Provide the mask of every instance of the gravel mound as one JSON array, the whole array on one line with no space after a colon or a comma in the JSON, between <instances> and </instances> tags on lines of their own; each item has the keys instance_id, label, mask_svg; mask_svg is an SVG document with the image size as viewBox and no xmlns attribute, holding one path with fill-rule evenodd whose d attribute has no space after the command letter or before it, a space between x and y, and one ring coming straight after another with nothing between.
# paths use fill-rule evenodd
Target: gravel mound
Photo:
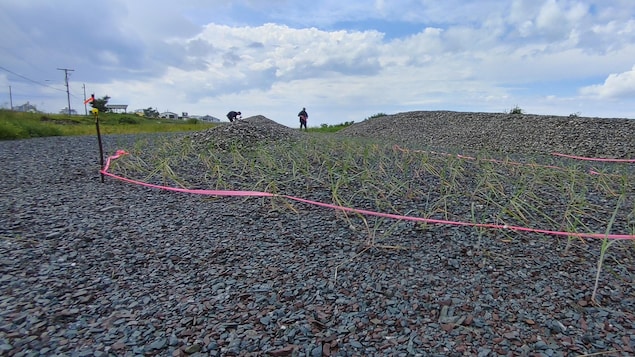
<instances>
[{"instance_id":1,"label":"gravel mound","mask_svg":"<svg viewBox=\"0 0 635 357\"><path fill-rule=\"evenodd\" d=\"M369 232L353 229L334 211L320 207L255 198L207 197L151 189L108 178L100 182L97 141L92 137L58 137L0 142L0 356L131 356L135 355L188 356L559 356L608 353L626 356L635 353L635 262L633 242L618 241L609 248L598 294L599 307L589 302L601 243L595 240L576 241L568 255L561 255L566 239L519 233L511 241L503 232L489 231L482 236L469 227L428 226L424 229L396 221L388 234L377 228L379 243L399 248L369 248ZM493 147L513 151L528 148L506 137L543 140L535 149L547 152L545 136L567 153L633 157L632 138L609 125L595 125L577 137L602 138L606 141L573 140L593 147L566 147L555 140L572 135L564 126L565 118L555 118L563 127L529 129L520 119L534 116L505 117L526 131L499 126L495 115L476 114L441 112L405 113L360 123L348 128L343 134L409 140L414 144L483 150ZM245 147L270 140L295 139L307 135L278 125L263 117L255 117L192 135L105 136L105 153L133 147L136 141L187 140L224 149L246 138ZM316 192L312 198L324 202L332 200L329 192ZM468 128L478 137L487 142L478 146ZM474 117L483 121L478 125L465 119ZM628 134L630 124L619 121ZM487 139L504 141L494 146Z\"/></svg>"},{"instance_id":2,"label":"gravel mound","mask_svg":"<svg viewBox=\"0 0 635 357\"><path fill-rule=\"evenodd\" d=\"M304 135L297 130L282 125L263 116L259 115L246 118L229 123L224 122L213 128L204 131L196 132L187 137L197 148L209 148L213 150L223 151L227 151L233 148L243 149L255 147L259 145L275 143L279 141L288 141L300 139Z\"/></svg>"},{"instance_id":3,"label":"gravel mound","mask_svg":"<svg viewBox=\"0 0 635 357\"><path fill-rule=\"evenodd\" d=\"M517 114L457 112L447 111L416 111L396 114L367 120L353 125L339 132L342 136L381 139L418 147L445 148L475 155L480 152L499 153L549 154L553 152L590 157L619 158L635 158L635 120Z\"/></svg>"}]
</instances>

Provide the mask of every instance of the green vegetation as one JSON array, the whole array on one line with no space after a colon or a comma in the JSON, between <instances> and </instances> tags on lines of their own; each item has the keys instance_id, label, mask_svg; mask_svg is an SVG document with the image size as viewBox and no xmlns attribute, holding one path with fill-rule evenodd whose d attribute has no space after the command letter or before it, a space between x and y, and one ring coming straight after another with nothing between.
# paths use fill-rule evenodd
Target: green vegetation
<instances>
[{"instance_id":1,"label":"green vegetation","mask_svg":"<svg viewBox=\"0 0 635 357\"><path fill-rule=\"evenodd\" d=\"M309 127L307 131L312 132L331 133L336 132L352 125L356 122L353 121L349 121L334 125L321 124L320 128ZM373 115L363 120L364 121L382 117L387 116L387 114L383 113L377 113Z\"/></svg>"},{"instance_id":2,"label":"green vegetation","mask_svg":"<svg viewBox=\"0 0 635 357\"><path fill-rule=\"evenodd\" d=\"M557 240L561 254L569 254L570 247L586 251L592 246L601 251L593 297L609 245L619 245L624 249L635 249L635 245L628 242L581 238L578 234L635 234L635 182L629 169L622 166L610 166L599 176L578 165L560 161L561 169L537 164L555 164L544 157L524 157L525 166L506 159L495 163L485 157L481 160L468 160L427 151L399 150L389 143L324 135L313 135L295 143L286 142L249 149L231 149L227 152L195 149L190 141L173 141L154 146L153 150L136 147L132 154L114 162L113 171L129 178L175 186L230 190L261 191L323 201L328 196L331 204L396 215L463 222L475 225L466 229L466 239L473 239L473 243L485 264L496 264L497 259L512 259L500 255L499 244L540 244L544 239ZM338 218L354 231L363 232L366 246L360 252L370 249L425 249L425 239L413 238L412 224L389 218L338 211ZM427 222L418 222L416 226L422 237L428 236L423 232L433 230L433 235L442 235L454 229L431 225ZM569 238L512 230L503 227L517 227L570 233ZM282 198L274 198L267 203L278 209L296 212L293 202ZM611 268L613 273L627 270L628 262L613 260ZM497 225L499 229L490 229L487 225ZM199 167L195 174L191 167Z\"/></svg>"},{"instance_id":3,"label":"green vegetation","mask_svg":"<svg viewBox=\"0 0 635 357\"><path fill-rule=\"evenodd\" d=\"M95 119L91 116L69 116L64 114L23 113L5 110L0 110L0 140L22 139L36 137L60 136L95 135ZM172 132L182 132L203 130L213 127L218 124L209 123L193 118L185 120L163 119L133 114L99 113L101 134L126 134ZM307 131L317 133L331 133L336 132L354 124L354 121L333 125L323 124L319 127L309 127ZM145 112L149 115L158 115L149 107Z\"/></svg>"},{"instance_id":4,"label":"green vegetation","mask_svg":"<svg viewBox=\"0 0 635 357\"><path fill-rule=\"evenodd\" d=\"M343 129L354 124L354 120L349 122L345 122L340 124L332 125L323 124L318 128L314 128L310 127L308 128L310 132L332 133Z\"/></svg>"},{"instance_id":5,"label":"green vegetation","mask_svg":"<svg viewBox=\"0 0 635 357\"><path fill-rule=\"evenodd\" d=\"M0 140L20 139L36 137L58 136L95 135L95 119L92 117L44 114L40 113L24 113L5 110L0 110ZM181 132L203 130L214 126L217 124L203 122L193 119L185 121L153 118L146 118L132 114L117 114L108 113L99 115L101 134L125 134L142 133Z\"/></svg>"},{"instance_id":6,"label":"green vegetation","mask_svg":"<svg viewBox=\"0 0 635 357\"><path fill-rule=\"evenodd\" d=\"M369 120L382 117L387 116L387 114L383 113L379 112L381 113L377 113L363 120Z\"/></svg>"},{"instance_id":7,"label":"green vegetation","mask_svg":"<svg viewBox=\"0 0 635 357\"><path fill-rule=\"evenodd\" d=\"M513 114L517 115L524 114L524 111L517 105L509 111L509 114Z\"/></svg>"},{"instance_id":8,"label":"green vegetation","mask_svg":"<svg viewBox=\"0 0 635 357\"><path fill-rule=\"evenodd\" d=\"M92 102L90 107L95 108L99 110L99 113L105 113L109 112L107 105L110 98L109 96L105 96L101 98L95 98Z\"/></svg>"},{"instance_id":9,"label":"green vegetation","mask_svg":"<svg viewBox=\"0 0 635 357\"><path fill-rule=\"evenodd\" d=\"M62 125L44 121L40 121L34 118L35 114L25 113L18 113L3 111L0 114L0 140L17 139L36 137L59 136L63 135L61 128ZM68 120L69 125L74 125L73 121Z\"/></svg>"}]
</instances>

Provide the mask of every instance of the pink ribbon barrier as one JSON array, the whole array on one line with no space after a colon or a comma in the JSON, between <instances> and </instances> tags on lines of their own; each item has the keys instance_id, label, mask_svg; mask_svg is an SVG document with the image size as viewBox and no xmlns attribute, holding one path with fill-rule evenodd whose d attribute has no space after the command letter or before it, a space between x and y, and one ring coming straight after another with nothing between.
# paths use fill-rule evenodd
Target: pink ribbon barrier
<instances>
[{"instance_id":1,"label":"pink ribbon barrier","mask_svg":"<svg viewBox=\"0 0 635 357\"><path fill-rule=\"evenodd\" d=\"M619 163L635 163L635 159L620 159L600 158L596 158L577 156L558 153L552 153L553 156L565 157L567 158L586 161L606 162Z\"/></svg>"},{"instance_id":2,"label":"pink ribbon barrier","mask_svg":"<svg viewBox=\"0 0 635 357\"><path fill-rule=\"evenodd\" d=\"M196 189L188 189L151 184L119 176L108 172L111 161L129 153L123 150L118 150L115 155L109 157L104 167L100 172L104 175L127 182L147 187L171 191L186 193L203 195L226 196L241 196L264 197L272 197L276 195L270 193L257 191L210 190Z\"/></svg>"},{"instance_id":3,"label":"pink ribbon barrier","mask_svg":"<svg viewBox=\"0 0 635 357\"><path fill-rule=\"evenodd\" d=\"M565 168L552 165L528 164L518 162L492 159L479 159L474 157L457 154L455 155L447 153L432 151L414 150L404 149L394 144L393 149L403 152L412 152L427 153L446 156L455 156L456 158L474 161L490 162L509 165L534 167L561 170L565 170ZM579 160L601 162L624 163L635 163L635 159L617 159L593 158L555 153L551 153L551 155L572 159ZM603 175L603 174L590 168L589 173L595 175Z\"/></svg>"},{"instance_id":4,"label":"pink ribbon barrier","mask_svg":"<svg viewBox=\"0 0 635 357\"><path fill-rule=\"evenodd\" d=\"M275 197L284 198L303 203L332 209L340 211L400 220L432 224L463 226L492 229L502 229L520 232L537 233L548 235L582 238L608 239L617 240L635 240L635 235L568 232L530 228L526 227L481 223L475 223L435 219L384 213L324 203L287 195L274 194L260 191L207 190L199 189L188 189L165 186L152 184L119 176L108 172L111 161L129 153L123 150L118 150L115 155L109 157L104 167L100 172L104 175L126 182L152 188L170 191L192 194L218 196L268 197Z\"/></svg>"}]
</instances>

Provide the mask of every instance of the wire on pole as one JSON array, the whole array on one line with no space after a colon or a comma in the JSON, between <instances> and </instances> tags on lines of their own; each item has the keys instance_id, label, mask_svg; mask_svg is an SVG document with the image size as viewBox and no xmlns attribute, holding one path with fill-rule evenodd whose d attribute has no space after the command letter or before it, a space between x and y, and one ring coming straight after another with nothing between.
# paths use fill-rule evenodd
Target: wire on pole
<instances>
[{"instance_id":1,"label":"wire on pole","mask_svg":"<svg viewBox=\"0 0 635 357\"><path fill-rule=\"evenodd\" d=\"M63 70L65 73L65 82L67 95L68 105L68 115L71 116L70 94L68 78L69 74L67 73L70 72L74 71L74 69L62 68L57 68L57 70Z\"/></svg>"}]
</instances>

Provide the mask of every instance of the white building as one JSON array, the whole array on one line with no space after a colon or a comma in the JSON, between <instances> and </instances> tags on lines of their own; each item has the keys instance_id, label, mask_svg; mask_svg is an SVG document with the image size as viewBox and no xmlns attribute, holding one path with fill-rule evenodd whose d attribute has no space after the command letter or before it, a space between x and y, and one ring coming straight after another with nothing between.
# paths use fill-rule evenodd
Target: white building
<instances>
[{"instance_id":1,"label":"white building","mask_svg":"<svg viewBox=\"0 0 635 357\"><path fill-rule=\"evenodd\" d=\"M179 119L178 113L170 112L167 111L160 114L160 118L167 119Z\"/></svg>"}]
</instances>

